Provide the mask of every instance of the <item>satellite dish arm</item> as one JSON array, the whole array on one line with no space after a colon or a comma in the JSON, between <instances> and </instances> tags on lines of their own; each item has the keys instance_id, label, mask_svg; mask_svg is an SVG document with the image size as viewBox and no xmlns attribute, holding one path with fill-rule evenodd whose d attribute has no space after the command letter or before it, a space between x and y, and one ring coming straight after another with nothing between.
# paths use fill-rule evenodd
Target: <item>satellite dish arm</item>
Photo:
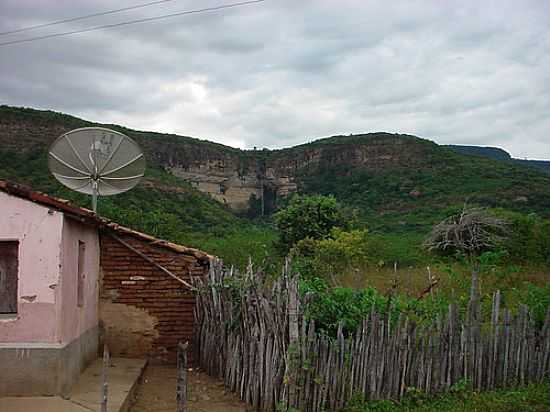
<instances>
[{"instance_id":1,"label":"satellite dish arm","mask_svg":"<svg viewBox=\"0 0 550 412\"><path fill-rule=\"evenodd\" d=\"M103 174L103 176L106 176L122 169L130 165L135 161L143 157L143 153L140 153L140 154L136 156L130 160L120 166L108 171Z\"/></svg>"},{"instance_id":2,"label":"satellite dish arm","mask_svg":"<svg viewBox=\"0 0 550 412\"><path fill-rule=\"evenodd\" d=\"M49 155L62 164L67 167L74 171L83 175L86 175L90 172L86 172L79 169L73 166L66 162L50 151L49 154Z\"/></svg>"}]
</instances>

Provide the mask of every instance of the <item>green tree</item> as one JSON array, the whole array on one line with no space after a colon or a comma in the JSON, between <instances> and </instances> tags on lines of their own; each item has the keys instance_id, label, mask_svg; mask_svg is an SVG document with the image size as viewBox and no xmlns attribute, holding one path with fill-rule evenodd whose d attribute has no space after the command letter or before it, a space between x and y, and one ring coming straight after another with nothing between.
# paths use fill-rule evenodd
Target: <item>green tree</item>
<instances>
[{"instance_id":1,"label":"green tree","mask_svg":"<svg viewBox=\"0 0 550 412\"><path fill-rule=\"evenodd\" d=\"M339 227L345 229L349 227L353 219L353 213L341 206L333 196L324 196L320 195L308 196L294 195L290 201L287 207L281 210L275 214L275 221L279 234L279 245L283 252L288 252L296 243L305 238L318 239L324 239L330 236L332 228Z\"/></svg>"},{"instance_id":2,"label":"green tree","mask_svg":"<svg viewBox=\"0 0 550 412\"><path fill-rule=\"evenodd\" d=\"M300 241L292 248L291 254L297 260L298 270L301 275L305 277L318 276L326 279L330 278L336 280L335 276L341 275L348 272L358 271L363 269L371 262L370 243L367 229L358 229L349 231L345 231L340 228L333 228L329 237L317 240L307 238Z\"/></svg>"}]
</instances>

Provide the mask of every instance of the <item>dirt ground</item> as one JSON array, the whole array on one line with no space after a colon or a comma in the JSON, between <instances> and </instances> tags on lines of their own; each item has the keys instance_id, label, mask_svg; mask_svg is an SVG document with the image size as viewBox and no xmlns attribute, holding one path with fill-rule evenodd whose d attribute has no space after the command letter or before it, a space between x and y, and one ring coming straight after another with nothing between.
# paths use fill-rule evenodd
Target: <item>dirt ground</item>
<instances>
[{"instance_id":1,"label":"dirt ground","mask_svg":"<svg viewBox=\"0 0 550 412\"><path fill-rule=\"evenodd\" d=\"M176 408L176 368L171 366L149 365L143 375L141 384L136 393L136 399L129 412L174 412ZM239 400L237 396L224 390L223 383L210 377L204 373L195 370L188 372L188 397L189 401L188 406L189 412L244 412L248 411L245 404Z\"/></svg>"}]
</instances>

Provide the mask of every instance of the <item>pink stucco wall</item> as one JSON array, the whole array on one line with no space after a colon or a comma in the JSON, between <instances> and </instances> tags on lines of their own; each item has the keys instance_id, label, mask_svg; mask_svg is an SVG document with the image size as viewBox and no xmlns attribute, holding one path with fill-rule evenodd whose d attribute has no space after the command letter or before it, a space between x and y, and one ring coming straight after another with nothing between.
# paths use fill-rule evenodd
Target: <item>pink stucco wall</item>
<instances>
[{"instance_id":1,"label":"pink stucco wall","mask_svg":"<svg viewBox=\"0 0 550 412\"><path fill-rule=\"evenodd\" d=\"M59 322L61 329L60 337L62 342L70 342L91 328L98 325L98 289L99 267L99 241L96 228L84 225L66 217L63 227L62 238L62 264L61 268L62 280L62 298ZM78 262L78 256L79 240L85 243L84 265L84 303L80 308L77 304Z\"/></svg>"},{"instance_id":2,"label":"pink stucco wall","mask_svg":"<svg viewBox=\"0 0 550 412\"><path fill-rule=\"evenodd\" d=\"M97 324L97 289L99 261L98 230L70 220L61 213L29 201L0 192L0 240L19 240L18 307L17 317L0 318L0 343L67 343ZM86 245L85 271L86 275L85 304L81 309L76 304L76 284L77 280L78 240L84 241Z\"/></svg>"}]
</instances>

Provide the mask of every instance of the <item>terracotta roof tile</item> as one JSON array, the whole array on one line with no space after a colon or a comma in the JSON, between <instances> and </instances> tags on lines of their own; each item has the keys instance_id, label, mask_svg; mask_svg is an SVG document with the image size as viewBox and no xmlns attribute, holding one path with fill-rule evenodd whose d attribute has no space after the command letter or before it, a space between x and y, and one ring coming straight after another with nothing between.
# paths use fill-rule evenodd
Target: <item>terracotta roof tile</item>
<instances>
[{"instance_id":1,"label":"terracotta roof tile","mask_svg":"<svg viewBox=\"0 0 550 412\"><path fill-rule=\"evenodd\" d=\"M129 235L160 247L166 248L178 253L191 255L200 260L210 259L213 257L200 250L173 243L132 229L121 225L106 218L98 215L91 210L71 204L69 200L54 197L41 192L35 191L26 186L3 180L0 180L0 190L8 194L37 203L41 205L55 209L81 221L85 223L94 225L101 229L108 230L121 234Z\"/></svg>"}]
</instances>

